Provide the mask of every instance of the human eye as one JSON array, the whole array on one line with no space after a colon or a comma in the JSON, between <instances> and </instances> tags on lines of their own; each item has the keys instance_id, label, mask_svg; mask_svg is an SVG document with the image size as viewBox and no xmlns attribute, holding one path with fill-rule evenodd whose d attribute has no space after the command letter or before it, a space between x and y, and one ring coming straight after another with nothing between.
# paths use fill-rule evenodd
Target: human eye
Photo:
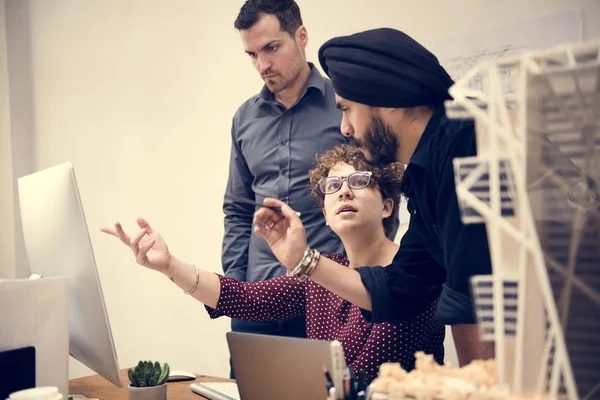
<instances>
[{"instance_id":1,"label":"human eye","mask_svg":"<svg viewBox=\"0 0 600 400\"><path fill-rule=\"evenodd\" d=\"M339 178L335 177L333 178L328 178L326 184L326 193L329 193L334 192L340 189L341 185L341 181Z\"/></svg>"},{"instance_id":2,"label":"human eye","mask_svg":"<svg viewBox=\"0 0 600 400\"><path fill-rule=\"evenodd\" d=\"M369 183L370 179L370 175L366 172L362 171L353 174L348 178L349 180L349 184L356 187L366 187Z\"/></svg>"}]
</instances>

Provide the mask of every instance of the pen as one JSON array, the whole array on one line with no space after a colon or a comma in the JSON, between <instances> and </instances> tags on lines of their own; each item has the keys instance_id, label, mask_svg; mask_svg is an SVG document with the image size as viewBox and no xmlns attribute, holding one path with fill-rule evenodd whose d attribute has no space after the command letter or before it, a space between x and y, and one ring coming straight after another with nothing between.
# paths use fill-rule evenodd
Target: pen
<instances>
[{"instance_id":1,"label":"pen","mask_svg":"<svg viewBox=\"0 0 600 400\"><path fill-rule=\"evenodd\" d=\"M322 366L323 371L326 379L326 389L328 393L330 393L331 388L335 387L334 386L331 376L329 372L325 366Z\"/></svg>"},{"instance_id":2,"label":"pen","mask_svg":"<svg viewBox=\"0 0 600 400\"><path fill-rule=\"evenodd\" d=\"M343 395L344 400L351 400L351 392L350 377L346 376L345 378L344 376L344 387L343 391L344 397Z\"/></svg>"},{"instance_id":3,"label":"pen","mask_svg":"<svg viewBox=\"0 0 600 400\"><path fill-rule=\"evenodd\" d=\"M236 197L228 196L228 200L233 201L231 202L238 203L251 205L268 208L272 210L277 212L281 212L281 207L273 206L268 206L263 204L256 201L241 197ZM302 213L298 212L295 212L298 217L300 217Z\"/></svg>"},{"instance_id":4,"label":"pen","mask_svg":"<svg viewBox=\"0 0 600 400\"><path fill-rule=\"evenodd\" d=\"M357 398L358 387L359 383L356 375L352 369L353 368L349 368L350 372L350 397L348 397L352 400L356 400Z\"/></svg>"},{"instance_id":5,"label":"pen","mask_svg":"<svg viewBox=\"0 0 600 400\"><path fill-rule=\"evenodd\" d=\"M364 370L360 370L358 373L358 386L357 390L360 391L364 391L366 388L366 373Z\"/></svg>"}]
</instances>

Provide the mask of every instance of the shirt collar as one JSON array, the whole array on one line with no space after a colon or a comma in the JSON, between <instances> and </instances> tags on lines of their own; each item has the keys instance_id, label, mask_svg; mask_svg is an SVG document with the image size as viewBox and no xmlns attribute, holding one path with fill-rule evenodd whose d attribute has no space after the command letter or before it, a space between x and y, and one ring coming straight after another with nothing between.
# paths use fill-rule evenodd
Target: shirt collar
<instances>
[{"instance_id":1,"label":"shirt collar","mask_svg":"<svg viewBox=\"0 0 600 400\"><path fill-rule=\"evenodd\" d=\"M426 127L417 145L413 154L410 159L409 164L414 164L424 168L430 161L428 144L432 137L438 129L442 119L445 115L445 109L443 106L435 109L433 114L426 126Z\"/></svg>"},{"instance_id":2,"label":"shirt collar","mask_svg":"<svg viewBox=\"0 0 600 400\"><path fill-rule=\"evenodd\" d=\"M308 62L309 67L311 71L309 75L306 87L299 100L303 98L306 94L310 88L314 88L320 91L323 97L326 93L325 80L313 63ZM275 101L274 94L270 91L265 84L259 94L259 98L271 102Z\"/></svg>"}]
</instances>

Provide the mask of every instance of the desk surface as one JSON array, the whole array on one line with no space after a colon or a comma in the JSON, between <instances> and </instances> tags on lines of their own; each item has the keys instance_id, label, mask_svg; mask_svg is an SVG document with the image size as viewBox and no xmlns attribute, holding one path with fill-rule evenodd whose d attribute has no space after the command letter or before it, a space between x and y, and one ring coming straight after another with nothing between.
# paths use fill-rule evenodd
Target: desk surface
<instances>
[{"instance_id":1,"label":"desk surface","mask_svg":"<svg viewBox=\"0 0 600 400\"><path fill-rule=\"evenodd\" d=\"M121 378L124 386L120 388L114 385L102 377L97 375L69 380L69 390L70 394L82 394L90 398L96 398L100 400L128 400L128 386L129 380L127 374L127 369L121 369ZM203 382L232 381L228 379L200 375L198 375L195 381L190 380L177 382L167 382L167 395L169 400L200 400L205 398L191 391L190 385L195 382Z\"/></svg>"}]
</instances>

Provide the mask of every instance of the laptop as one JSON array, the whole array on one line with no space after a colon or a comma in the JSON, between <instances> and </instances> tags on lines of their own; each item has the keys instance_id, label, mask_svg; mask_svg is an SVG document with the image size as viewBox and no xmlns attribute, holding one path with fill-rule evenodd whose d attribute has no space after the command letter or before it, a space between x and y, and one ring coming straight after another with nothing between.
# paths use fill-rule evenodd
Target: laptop
<instances>
[{"instance_id":1,"label":"laptop","mask_svg":"<svg viewBox=\"0 0 600 400\"><path fill-rule=\"evenodd\" d=\"M342 387L343 374L346 367L342 346L338 341L325 341L233 332L228 332L226 336L237 385L231 382L211 383L195 383L191 385L192 391L214 400L282 400L327 399L326 381L322 367L325 366L330 372L337 391Z\"/></svg>"}]
</instances>

